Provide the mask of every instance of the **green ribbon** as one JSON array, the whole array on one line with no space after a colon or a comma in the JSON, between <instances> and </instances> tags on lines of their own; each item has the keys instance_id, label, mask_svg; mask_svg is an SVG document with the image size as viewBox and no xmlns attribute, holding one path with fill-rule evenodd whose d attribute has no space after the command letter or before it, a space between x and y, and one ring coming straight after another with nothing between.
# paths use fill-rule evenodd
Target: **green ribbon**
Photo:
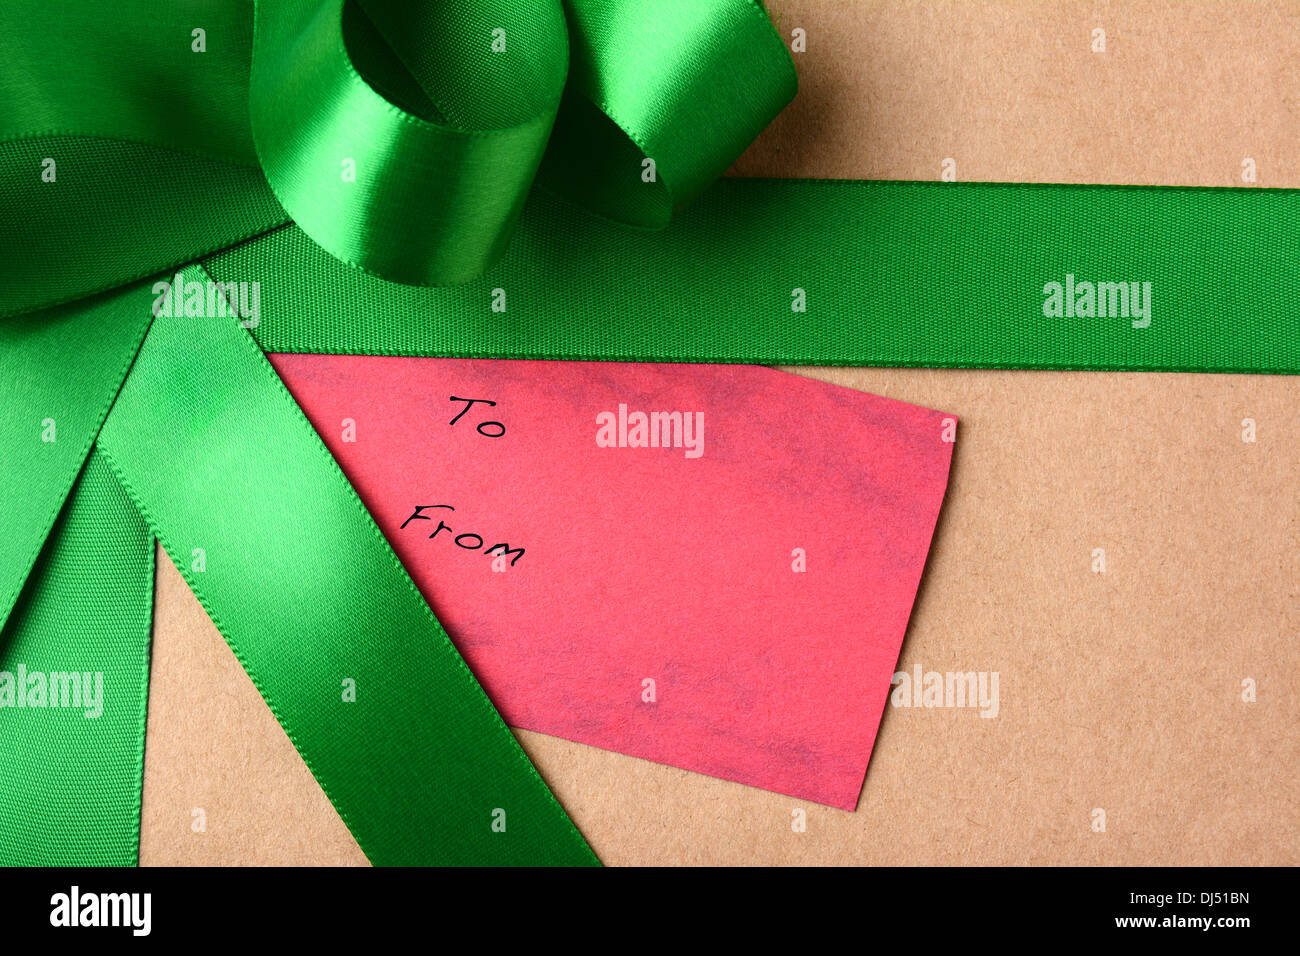
<instances>
[{"instance_id":1,"label":"green ribbon","mask_svg":"<svg viewBox=\"0 0 1300 956\"><path fill-rule=\"evenodd\" d=\"M1162 370L1300 373L1300 191L875 182L721 180L669 229L656 233L620 228L546 195L532 197L505 259L483 278L452 288L411 287L386 282L340 265L293 225L203 260L222 281L260 280L265 315L253 333L266 351L487 357L997 368ZM1110 314L1049 317L1044 286L1057 281L1065 294L1073 275L1078 305L1085 281ZM1134 281L1145 316L1110 309L1109 295L1128 301Z\"/></svg>"},{"instance_id":2,"label":"green ribbon","mask_svg":"<svg viewBox=\"0 0 1300 956\"><path fill-rule=\"evenodd\" d=\"M0 704L6 672L45 683L47 705L0 707L0 862L129 863L136 859L153 537L162 542L373 862L588 863L595 859L480 690L353 493L259 351L1001 367L1300 372L1300 195L1297 191L741 180L714 181L795 92L791 59L754 0L441 0L202 0L188 4L7 1L0 20L0 476L9 492L9 544L0 554ZM180 270L180 283L256 283L261 309L249 326L202 303L154 318L158 283ZM48 706L49 687L73 674L103 675L103 709ZM1051 287L1094 291L1053 313ZM1118 311L1119 282L1136 297Z\"/></svg>"},{"instance_id":3,"label":"green ribbon","mask_svg":"<svg viewBox=\"0 0 1300 956\"><path fill-rule=\"evenodd\" d=\"M179 11L141 0L105 7L80 1L51 16L38 0L15 0L0 11L0 62L13 63L0 84L0 177L14 214L0 229L0 243L36 242L32 257L3 265L14 272L0 288L0 315L50 306L154 274L292 219L339 262L404 284L451 285L474 279L500 259L535 181L612 220L647 229L666 226L674 211L718 177L795 93L796 79L790 56L757 0L482 0L456 2L393 0L204 0ZM86 243L88 217L105 220L100 242ZM54 162L55 183L40 178L46 160Z\"/></svg>"},{"instance_id":4,"label":"green ribbon","mask_svg":"<svg viewBox=\"0 0 1300 956\"><path fill-rule=\"evenodd\" d=\"M595 863L595 858L502 722L329 454L247 332L230 318L152 317L155 290L147 283L97 298L91 306L0 325L5 392L5 485L20 474L17 548L5 551L0 573L9 590L26 581L0 636L0 672L37 678L9 683L24 699L0 709L0 862L23 864L117 864L137 859L153 538L157 538L183 574L371 861L388 864ZM76 381L51 373L56 355L83 358ZM78 676L77 704L52 688ZM191 267L177 282L205 282L201 268ZM52 532L42 521L62 511Z\"/></svg>"},{"instance_id":5,"label":"green ribbon","mask_svg":"<svg viewBox=\"0 0 1300 956\"><path fill-rule=\"evenodd\" d=\"M594 856L515 741L245 326L257 324L226 309L236 299L194 260L294 220L348 273L424 284L468 282L503 255L535 176L560 193L589 192L590 208L632 224L657 228L723 170L794 93L793 66L760 6L745 0L470 4L325 1L196 4L177 12L136 0L117 7L10 4L0 14L0 182L4 187L0 343L0 477L12 491L11 546L0 555L0 863L122 864L137 860L154 537L163 544L371 861L388 864L597 863ZM187 262L171 282L146 278Z\"/></svg>"},{"instance_id":6,"label":"green ribbon","mask_svg":"<svg viewBox=\"0 0 1300 956\"><path fill-rule=\"evenodd\" d=\"M155 321L97 440L97 447L228 643L368 857L375 862L481 864L516 862L585 863L595 859L545 786L458 654L319 438L248 334L231 322L163 316Z\"/></svg>"}]
</instances>

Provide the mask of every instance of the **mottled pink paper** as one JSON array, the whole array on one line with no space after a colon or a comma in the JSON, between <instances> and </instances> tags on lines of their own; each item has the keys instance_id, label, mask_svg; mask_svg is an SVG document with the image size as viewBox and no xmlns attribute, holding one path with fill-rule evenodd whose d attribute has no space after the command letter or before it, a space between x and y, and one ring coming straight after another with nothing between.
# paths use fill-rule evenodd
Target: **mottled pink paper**
<instances>
[{"instance_id":1,"label":"mottled pink paper","mask_svg":"<svg viewBox=\"0 0 1300 956\"><path fill-rule=\"evenodd\" d=\"M290 355L270 359L330 449L412 577L509 724L850 810L855 808L947 482L955 420L939 412L761 367ZM690 458L685 448L599 447L597 415L633 411L703 412L703 453ZM525 551L491 556L484 552L501 543ZM452 505L430 510L401 528L419 505ZM451 397L493 400L470 406ZM807 571L794 571L801 548Z\"/></svg>"}]
</instances>

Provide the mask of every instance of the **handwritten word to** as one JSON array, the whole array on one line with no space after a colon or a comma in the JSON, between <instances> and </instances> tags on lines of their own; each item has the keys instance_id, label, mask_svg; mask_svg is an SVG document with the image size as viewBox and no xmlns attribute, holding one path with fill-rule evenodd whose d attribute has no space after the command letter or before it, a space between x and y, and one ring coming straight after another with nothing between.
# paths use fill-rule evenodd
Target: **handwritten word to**
<instances>
[{"instance_id":1,"label":"handwritten word to","mask_svg":"<svg viewBox=\"0 0 1300 956\"><path fill-rule=\"evenodd\" d=\"M482 550L485 555L502 557L513 555L509 560L512 568L525 553L524 547L512 548L506 541L484 548L485 540L481 535L472 532L455 534L454 529L443 520L439 520L433 531L428 535L428 539L435 539L442 531L447 531L456 545L462 549L474 551ZM417 505L410 516L403 523L398 530L403 530L414 520L433 521L432 517L422 513L427 510L438 509L456 510L453 506L442 504L435 505Z\"/></svg>"},{"instance_id":2,"label":"handwritten word to","mask_svg":"<svg viewBox=\"0 0 1300 956\"><path fill-rule=\"evenodd\" d=\"M476 430L485 437L496 438L504 436L506 430L504 424L498 421L483 421L476 425ZM495 407L496 401L484 399L461 398L454 396L450 396L449 401L466 403L465 407L450 421L449 425L454 426L475 404L480 403ZM486 429L492 427L492 431Z\"/></svg>"}]
</instances>

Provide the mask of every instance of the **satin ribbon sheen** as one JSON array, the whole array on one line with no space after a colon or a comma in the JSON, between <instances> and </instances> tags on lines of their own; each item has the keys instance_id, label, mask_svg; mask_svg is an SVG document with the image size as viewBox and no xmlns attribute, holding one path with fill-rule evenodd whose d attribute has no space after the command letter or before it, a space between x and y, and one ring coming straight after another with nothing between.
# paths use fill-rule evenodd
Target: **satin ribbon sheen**
<instances>
[{"instance_id":1,"label":"satin ribbon sheen","mask_svg":"<svg viewBox=\"0 0 1300 956\"><path fill-rule=\"evenodd\" d=\"M137 860L154 537L181 571L373 863L595 863L595 857L514 741L260 350L567 358L1281 372L1300 372L1300 195L1296 191L743 180L714 181L795 93L794 65L761 5L753 0L193 0L189 3L8 0L0 9L0 455L10 525L0 567L0 863L122 864ZM1043 304L1046 287L1079 281L1151 283L1150 316L1051 317ZM183 294L214 282L257 284L260 314L243 323ZM51 707L48 689L74 673L104 681L98 703ZM155 316L159 293L178 272L180 312Z\"/></svg>"}]
</instances>

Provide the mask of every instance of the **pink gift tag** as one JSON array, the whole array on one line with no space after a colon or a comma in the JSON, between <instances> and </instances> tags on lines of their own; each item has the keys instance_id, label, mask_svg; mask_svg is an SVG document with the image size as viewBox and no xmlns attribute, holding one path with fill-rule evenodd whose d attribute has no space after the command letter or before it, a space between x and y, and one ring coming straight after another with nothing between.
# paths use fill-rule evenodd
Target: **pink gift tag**
<instances>
[{"instance_id":1,"label":"pink gift tag","mask_svg":"<svg viewBox=\"0 0 1300 956\"><path fill-rule=\"evenodd\" d=\"M856 804L947 482L956 418L931 410L761 367L302 355L270 357L480 681L510 724L850 810Z\"/></svg>"}]
</instances>

